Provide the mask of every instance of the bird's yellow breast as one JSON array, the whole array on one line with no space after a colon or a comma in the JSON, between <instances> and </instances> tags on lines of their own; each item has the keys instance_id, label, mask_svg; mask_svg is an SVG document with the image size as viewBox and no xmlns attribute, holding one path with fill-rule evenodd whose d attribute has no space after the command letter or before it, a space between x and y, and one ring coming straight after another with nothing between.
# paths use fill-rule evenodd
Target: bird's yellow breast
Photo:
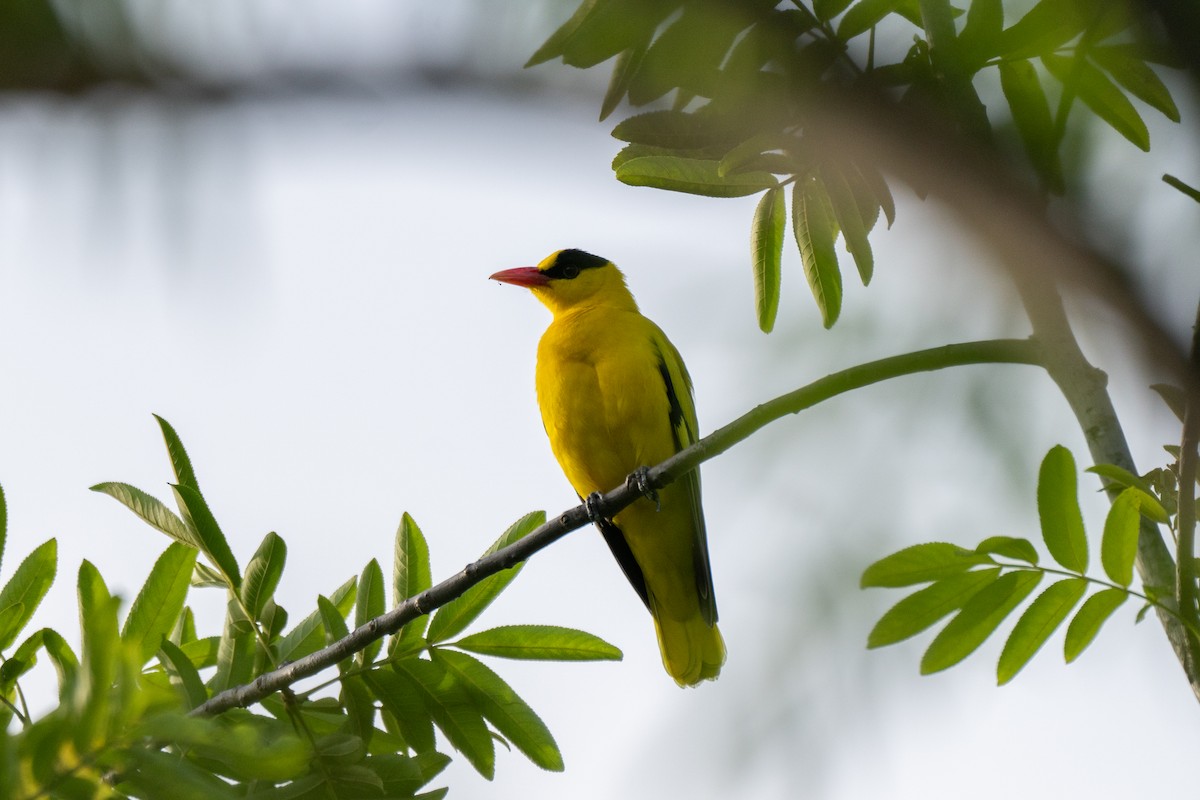
<instances>
[{"instance_id":1,"label":"bird's yellow breast","mask_svg":"<svg viewBox=\"0 0 1200 800\"><path fill-rule=\"evenodd\" d=\"M657 464L676 451L669 423L669 403L660 369L659 340L664 338L659 328L635 310L593 306L557 315L539 343L536 376L538 400L551 447L573 487L582 496L616 487L638 466Z\"/></svg>"}]
</instances>

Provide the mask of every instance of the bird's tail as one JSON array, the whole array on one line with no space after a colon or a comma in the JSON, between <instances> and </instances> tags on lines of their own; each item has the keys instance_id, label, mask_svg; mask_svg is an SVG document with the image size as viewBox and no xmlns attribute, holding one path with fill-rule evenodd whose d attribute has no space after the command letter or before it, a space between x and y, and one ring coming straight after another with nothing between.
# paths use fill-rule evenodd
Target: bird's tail
<instances>
[{"instance_id":1,"label":"bird's tail","mask_svg":"<svg viewBox=\"0 0 1200 800\"><path fill-rule=\"evenodd\" d=\"M664 614L654 613L656 631L665 669L680 686L693 686L704 680L712 680L718 676L726 657L725 645L717 625L708 625L698 611L686 619L674 619Z\"/></svg>"}]
</instances>

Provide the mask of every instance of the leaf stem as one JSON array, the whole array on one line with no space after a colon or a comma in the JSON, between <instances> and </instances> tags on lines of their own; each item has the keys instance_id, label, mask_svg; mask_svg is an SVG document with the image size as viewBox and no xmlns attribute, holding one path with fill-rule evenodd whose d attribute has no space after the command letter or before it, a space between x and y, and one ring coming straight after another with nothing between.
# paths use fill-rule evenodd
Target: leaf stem
<instances>
[{"instance_id":1,"label":"leaf stem","mask_svg":"<svg viewBox=\"0 0 1200 800\"><path fill-rule=\"evenodd\" d=\"M657 468L666 480L674 480L707 460L720 454L768 424L788 414L794 414L843 393L900 376L972 364L1001 363L1041 365L1041 349L1034 340L1000 339L951 344L882 359L853 367L827 376L808 385L766 402L670 458Z\"/></svg>"},{"instance_id":2,"label":"leaf stem","mask_svg":"<svg viewBox=\"0 0 1200 800\"><path fill-rule=\"evenodd\" d=\"M1186 627L1193 637L1200 641L1200 626L1190 620L1186 619L1173 608L1160 602L1149 596L1125 586L1085 574L1057 568L1025 563L1013 564L995 561L993 563L1003 569L1041 572L1048 575L1057 575L1065 577L1081 579L1089 583L1109 589L1118 589L1130 596L1138 598L1157 609L1173 617Z\"/></svg>"}]
</instances>

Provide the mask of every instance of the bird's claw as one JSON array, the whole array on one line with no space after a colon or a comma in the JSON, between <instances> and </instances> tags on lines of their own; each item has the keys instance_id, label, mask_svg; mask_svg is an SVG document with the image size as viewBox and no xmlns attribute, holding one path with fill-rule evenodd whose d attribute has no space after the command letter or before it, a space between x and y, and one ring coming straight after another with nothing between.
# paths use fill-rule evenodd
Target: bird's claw
<instances>
[{"instance_id":1,"label":"bird's claw","mask_svg":"<svg viewBox=\"0 0 1200 800\"><path fill-rule=\"evenodd\" d=\"M653 501L656 507L656 512L661 510L661 505L658 493L651 483L649 467L641 466L632 472L627 479L627 484L636 490L643 496Z\"/></svg>"},{"instance_id":2,"label":"bird's claw","mask_svg":"<svg viewBox=\"0 0 1200 800\"><path fill-rule=\"evenodd\" d=\"M586 512L590 521L597 524L606 518L600 513L599 508L602 501L602 495L598 492L593 492L586 497L583 502Z\"/></svg>"}]
</instances>

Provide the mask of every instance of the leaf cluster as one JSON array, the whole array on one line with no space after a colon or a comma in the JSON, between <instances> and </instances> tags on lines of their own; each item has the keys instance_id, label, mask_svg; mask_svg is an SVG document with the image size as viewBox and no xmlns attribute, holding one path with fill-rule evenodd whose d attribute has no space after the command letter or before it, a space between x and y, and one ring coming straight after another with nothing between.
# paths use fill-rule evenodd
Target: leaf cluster
<instances>
[{"instance_id":1,"label":"leaf cluster","mask_svg":"<svg viewBox=\"0 0 1200 800\"><path fill-rule=\"evenodd\" d=\"M170 540L124 616L96 567L84 560L77 579L83 647L78 656L56 630L39 629L12 648L55 578L57 562L54 539L33 550L0 590L0 797L257 798L442 797L446 789L421 792L451 761L438 738L460 753L486 779L495 776L495 742L511 745L544 770L563 770L561 751L538 714L479 656L558 661L619 660L620 650L588 633L550 625L510 625L467 631L518 574L523 564L478 582L454 600L338 663L336 676L301 692L293 688L267 698L258 709L235 709L214 718L190 713L214 695L316 651L384 613L389 589L375 559L330 592L316 597L316 608L296 623L274 597L286 565L287 545L280 535L268 532L249 561L240 565L201 490L183 443L166 420L158 419L174 473L175 509L127 483L101 483L92 489L113 497ZM432 575L427 541L414 520L405 513L396 535L390 594L393 605L429 588ZM26 706L19 682L43 656L58 672L59 705L36 720ZM227 597L221 633L201 636L187 598L192 588L216 588ZM519 519L491 546L490 553L524 537L545 521L540 511ZM0 556L5 534L5 498L0 491Z\"/></svg>"},{"instance_id":2,"label":"leaf cluster","mask_svg":"<svg viewBox=\"0 0 1200 800\"><path fill-rule=\"evenodd\" d=\"M806 279L826 328L837 322L842 306L843 278L835 244L839 236L864 285L872 279L875 262L869 239L882 214L891 225L896 209L887 180L872 162L839 155L821 135L819 117L812 112L822 98L869 97L937 119L981 146L1003 148L1006 138L995 134L1012 128L1018 152L1046 190L1061 194L1065 187L1063 150L1068 116L1082 108L1145 151L1150 137L1137 103L1178 121L1179 111L1155 67L1178 63L1132 6L1119 0L1041 0L1007 25L1014 12L1000 0L971 0L965 12L944 0L743 0L588 0L530 57L527 67L560 57L565 64L584 69L615 58L612 76L600 113L604 120L624 101L636 108L655 107L618 123L612 135L627 144L612 162L617 179L628 184L717 197L760 196L750 231L756 317L763 332L773 329L779 303L782 254L791 201L790 225ZM988 106L978 87L993 69L1003 90ZM905 53L891 62L878 55L884 51Z\"/></svg>"},{"instance_id":3,"label":"leaf cluster","mask_svg":"<svg viewBox=\"0 0 1200 800\"><path fill-rule=\"evenodd\" d=\"M999 684L1008 683L1028 663L1060 625L1070 617L1063 646L1064 660L1072 663L1094 639L1105 621L1131 596L1145 602L1139 618L1152 606L1173 613L1158 598L1170 596L1171 587L1144 587L1145 595L1131 590L1141 522L1168 523L1170 514L1148 482L1109 464L1091 469L1120 490L1108 512L1101 538L1100 556L1103 578L1089 574L1088 542L1078 500L1076 466L1070 450L1058 445L1045 456L1038 473L1037 503L1043 545L1057 566L1043 566L1038 548L1028 539L1005 536L987 537L972 550L942 541L915 545L878 560L864 571L862 587L900 588L927 584L898 602L881 617L868 636L868 646L874 648L901 642L950 617L926 649L919 665L923 675L952 667L977 650L1044 580L1053 581L1022 610L1006 639L996 669Z\"/></svg>"}]
</instances>

